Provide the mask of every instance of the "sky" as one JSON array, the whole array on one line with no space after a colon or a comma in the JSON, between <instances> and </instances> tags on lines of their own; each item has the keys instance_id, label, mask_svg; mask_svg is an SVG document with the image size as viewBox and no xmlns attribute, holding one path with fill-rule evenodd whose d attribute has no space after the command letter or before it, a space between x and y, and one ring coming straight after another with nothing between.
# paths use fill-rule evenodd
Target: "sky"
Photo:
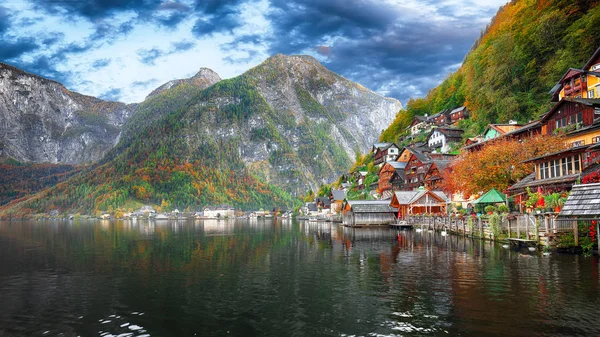
<instances>
[{"instance_id":1,"label":"sky","mask_svg":"<svg viewBox=\"0 0 600 337\"><path fill-rule=\"evenodd\" d=\"M201 67L213 69L223 78L235 77L275 54L307 54L315 57L327 68L378 93L399 99L404 105L409 98L422 97L452 72L458 69L465 56L497 11L508 0L2 0L0 4L0 61L64 84L68 89L92 96L129 103L140 102L155 88L173 79L192 77Z\"/></svg>"}]
</instances>

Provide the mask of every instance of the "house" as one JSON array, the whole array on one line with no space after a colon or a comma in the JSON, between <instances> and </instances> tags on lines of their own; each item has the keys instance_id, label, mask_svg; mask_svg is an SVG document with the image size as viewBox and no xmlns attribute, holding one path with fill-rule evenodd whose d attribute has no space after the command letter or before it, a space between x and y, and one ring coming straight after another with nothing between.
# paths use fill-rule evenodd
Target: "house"
<instances>
[{"instance_id":1,"label":"house","mask_svg":"<svg viewBox=\"0 0 600 337\"><path fill-rule=\"evenodd\" d=\"M432 159L432 162L427 173L425 174L424 181L424 185L426 189L431 190L435 190L439 188L439 186L443 179L442 174L446 169L451 162L451 160L440 160Z\"/></svg>"},{"instance_id":2,"label":"house","mask_svg":"<svg viewBox=\"0 0 600 337\"><path fill-rule=\"evenodd\" d=\"M325 197L317 197L315 200L317 207L323 210L327 210L331 209L331 200L329 196Z\"/></svg>"},{"instance_id":3,"label":"house","mask_svg":"<svg viewBox=\"0 0 600 337\"><path fill-rule=\"evenodd\" d=\"M463 149L470 152L476 152L482 149L488 142L505 137L509 139L523 140L532 137L536 135L541 134L542 130L542 126L541 121L537 120L528 123L518 128L506 132L495 137L491 137L488 139L482 139L478 142L466 142Z\"/></svg>"},{"instance_id":4,"label":"house","mask_svg":"<svg viewBox=\"0 0 600 337\"><path fill-rule=\"evenodd\" d=\"M388 146L391 144L389 143L384 142L380 143L376 143L371 147L371 151L370 152L374 154L377 150Z\"/></svg>"},{"instance_id":5,"label":"house","mask_svg":"<svg viewBox=\"0 0 600 337\"><path fill-rule=\"evenodd\" d=\"M583 168L583 156L589 145L584 145L529 159L524 162L530 162L534 164L535 168L534 172L525 178L508 188L509 195L515 197L518 203L526 196L526 189L536 190L539 188L543 191L569 191L576 180L578 179Z\"/></svg>"},{"instance_id":6,"label":"house","mask_svg":"<svg viewBox=\"0 0 600 337\"><path fill-rule=\"evenodd\" d=\"M600 83L600 48L598 48L587 62L582 69L571 68L566 72L552 89L550 92L552 95L552 101L557 102L565 98L600 98L600 93L598 86Z\"/></svg>"},{"instance_id":7,"label":"house","mask_svg":"<svg viewBox=\"0 0 600 337\"><path fill-rule=\"evenodd\" d=\"M359 226L382 225L388 225L395 222L395 216L398 210L390 206L390 200L354 200L352 201L348 201L344 204L342 221L344 225L354 227Z\"/></svg>"},{"instance_id":8,"label":"house","mask_svg":"<svg viewBox=\"0 0 600 337\"><path fill-rule=\"evenodd\" d=\"M427 129L431 125L428 121L427 115L424 116L414 116L412 121L410 125L407 127L411 130L410 131L411 136L414 136L418 134Z\"/></svg>"},{"instance_id":9,"label":"house","mask_svg":"<svg viewBox=\"0 0 600 337\"><path fill-rule=\"evenodd\" d=\"M511 121L507 124L488 124L487 128L483 131L483 140L488 140L496 138L507 133L508 132L516 130L524 126L519 124L515 121Z\"/></svg>"},{"instance_id":10,"label":"house","mask_svg":"<svg viewBox=\"0 0 600 337\"><path fill-rule=\"evenodd\" d=\"M354 175L357 184L357 188L360 189L364 189L365 187L364 182L366 177L368 173L368 171L364 171L359 170L355 171L353 175Z\"/></svg>"},{"instance_id":11,"label":"house","mask_svg":"<svg viewBox=\"0 0 600 337\"><path fill-rule=\"evenodd\" d=\"M383 195L384 192L393 189L393 177L396 173L395 181L397 184L400 183L399 179L404 180L404 170L407 163L403 162L386 162L381 168L378 173L379 177L378 191Z\"/></svg>"},{"instance_id":12,"label":"house","mask_svg":"<svg viewBox=\"0 0 600 337\"><path fill-rule=\"evenodd\" d=\"M542 126L542 133L548 135L556 134L560 133L565 134L568 143L574 144L572 146L588 145L594 143L594 138L600 135L598 131L598 126L600 115L600 99L564 98L558 103L540 119Z\"/></svg>"},{"instance_id":13,"label":"house","mask_svg":"<svg viewBox=\"0 0 600 337\"><path fill-rule=\"evenodd\" d=\"M431 130L431 131L427 138L427 143L430 148L435 149L439 149L440 152L445 153L449 152L450 148L449 144L453 143L462 142L462 135L464 132L463 130L459 129L444 127L439 127Z\"/></svg>"},{"instance_id":14,"label":"house","mask_svg":"<svg viewBox=\"0 0 600 337\"><path fill-rule=\"evenodd\" d=\"M438 126L442 126L450 124L450 115L449 117L450 110L444 110L427 118L427 122L434 125Z\"/></svg>"},{"instance_id":15,"label":"house","mask_svg":"<svg viewBox=\"0 0 600 337\"><path fill-rule=\"evenodd\" d=\"M341 213L343 204L344 200L345 202L346 196L347 194L345 190L336 190L332 189L330 194L331 206L331 211L336 214Z\"/></svg>"},{"instance_id":16,"label":"house","mask_svg":"<svg viewBox=\"0 0 600 337\"><path fill-rule=\"evenodd\" d=\"M403 218L410 215L421 214L428 213L445 214L447 211L447 206L449 203L448 197L442 191L421 190L417 191L396 191L390 203L391 208L398 209L398 218Z\"/></svg>"},{"instance_id":17,"label":"house","mask_svg":"<svg viewBox=\"0 0 600 337\"><path fill-rule=\"evenodd\" d=\"M411 156L405 167L405 175L404 182L402 190L415 190L420 187L424 185L424 179L426 174L429 170L431 163L431 158L426 154L422 152L414 150L411 154Z\"/></svg>"},{"instance_id":18,"label":"house","mask_svg":"<svg viewBox=\"0 0 600 337\"><path fill-rule=\"evenodd\" d=\"M226 205L222 205L224 206L210 207L205 207L203 210L203 215L205 218L209 218L213 219L231 217L235 217L235 210L233 207Z\"/></svg>"},{"instance_id":19,"label":"house","mask_svg":"<svg viewBox=\"0 0 600 337\"><path fill-rule=\"evenodd\" d=\"M398 146L393 143L389 143L389 144L381 148L377 148L374 154L374 164L379 165L386 162L394 161L398 158L399 150Z\"/></svg>"},{"instance_id":20,"label":"house","mask_svg":"<svg viewBox=\"0 0 600 337\"><path fill-rule=\"evenodd\" d=\"M451 125L452 124L456 124L461 120L467 119L469 116L468 110L465 106L461 106L449 112L449 117Z\"/></svg>"}]
</instances>

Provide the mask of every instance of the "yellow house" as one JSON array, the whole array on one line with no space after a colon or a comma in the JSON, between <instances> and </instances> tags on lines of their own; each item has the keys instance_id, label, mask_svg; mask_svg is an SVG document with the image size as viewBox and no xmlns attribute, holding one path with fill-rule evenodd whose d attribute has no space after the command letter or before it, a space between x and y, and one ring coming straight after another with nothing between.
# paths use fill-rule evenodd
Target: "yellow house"
<instances>
[{"instance_id":1,"label":"yellow house","mask_svg":"<svg viewBox=\"0 0 600 337\"><path fill-rule=\"evenodd\" d=\"M559 101L565 98L600 98L600 48L598 48L582 69L570 68L563 76L551 91L552 95L553 93L552 101Z\"/></svg>"}]
</instances>

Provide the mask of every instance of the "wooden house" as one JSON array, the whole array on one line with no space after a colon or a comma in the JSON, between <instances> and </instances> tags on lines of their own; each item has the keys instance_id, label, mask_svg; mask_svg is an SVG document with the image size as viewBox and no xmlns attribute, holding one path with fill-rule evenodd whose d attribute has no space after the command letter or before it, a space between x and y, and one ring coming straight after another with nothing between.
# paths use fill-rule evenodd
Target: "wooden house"
<instances>
[{"instance_id":1,"label":"wooden house","mask_svg":"<svg viewBox=\"0 0 600 337\"><path fill-rule=\"evenodd\" d=\"M526 161L534 164L535 168L534 172L514 185L508 188L509 195L514 196L519 196L517 202L521 201L526 194L526 189L536 190L539 188L545 192L566 191L570 190L574 182L578 179L583 168L583 156L588 146L581 146L573 148L530 159Z\"/></svg>"},{"instance_id":2,"label":"wooden house","mask_svg":"<svg viewBox=\"0 0 600 337\"><path fill-rule=\"evenodd\" d=\"M541 133L542 131L542 126L541 121L537 120L528 123L518 128L500 134L496 137L489 137L489 139L482 139L478 142L469 142L465 143L465 147L463 149L470 152L475 152L480 150L487 144L492 141L496 139L506 138L510 139L523 140L532 137Z\"/></svg>"},{"instance_id":3,"label":"wooden house","mask_svg":"<svg viewBox=\"0 0 600 337\"><path fill-rule=\"evenodd\" d=\"M370 152L374 154L379 149L386 147L390 145L391 144L386 142L382 142L380 143L376 143L372 145Z\"/></svg>"},{"instance_id":4,"label":"wooden house","mask_svg":"<svg viewBox=\"0 0 600 337\"><path fill-rule=\"evenodd\" d=\"M397 176L402 176L402 181L404 174L404 170L407 164L403 162L389 162L384 164L378 172L379 178L378 192L382 194L386 191L393 189L392 179L395 172Z\"/></svg>"},{"instance_id":5,"label":"wooden house","mask_svg":"<svg viewBox=\"0 0 600 337\"><path fill-rule=\"evenodd\" d=\"M377 165L387 162L395 161L398 157L400 152L398 146L393 143L388 143L388 145L376 149L374 155L374 164Z\"/></svg>"},{"instance_id":6,"label":"wooden house","mask_svg":"<svg viewBox=\"0 0 600 337\"><path fill-rule=\"evenodd\" d=\"M420 187L424 185L424 179L426 174L429 170L431 163L431 158L424 153L416 151L412 153L411 152L411 156L405 167L405 178L404 184L402 188L404 190L415 190Z\"/></svg>"},{"instance_id":7,"label":"wooden house","mask_svg":"<svg viewBox=\"0 0 600 337\"><path fill-rule=\"evenodd\" d=\"M318 208L323 210L327 210L331 209L331 201L330 196L326 196L328 197L319 197L315 198L315 202Z\"/></svg>"},{"instance_id":8,"label":"wooden house","mask_svg":"<svg viewBox=\"0 0 600 337\"><path fill-rule=\"evenodd\" d=\"M564 98L542 117L540 121L542 124L542 133L548 135L556 134L560 133L566 135L567 141L575 146L588 145L593 143L594 137L598 136L598 120L600 117L600 99Z\"/></svg>"},{"instance_id":9,"label":"wooden house","mask_svg":"<svg viewBox=\"0 0 600 337\"><path fill-rule=\"evenodd\" d=\"M344 225L354 227L378 225L388 225L395 222L395 216L398 210L390 206L390 200L354 200L352 201L348 201L344 204L342 221Z\"/></svg>"},{"instance_id":10,"label":"wooden house","mask_svg":"<svg viewBox=\"0 0 600 337\"><path fill-rule=\"evenodd\" d=\"M440 184L442 181L442 174L446 169L451 162L451 160L438 160L432 159L432 163L429 168L429 169L424 178L424 185L426 189L430 190L434 190L438 189Z\"/></svg>"},{"instance_id":11,"label":"wooden house","mask_svg":"<svg viewBox=\"0 0 600 337\"><path fill-rule=\"evenodd\" d=\"M435 149L439 149L443 153L449 152L450 146L448 146L452 143L462 142L462 135L464 132L463 130L459 129L444 127L439 127L431 130L431 131L427 139L427 143L430 148Z\"/></svg>"},{"instance_id":12,"label":"wooden house","mask_svg":"<svg viewBox=\"0 0 600 337\"><path fill-rule=\"evenodd\" d=\"M469 116L468 110L465 106L461 106L449 112L449 119L451 124L455 124L459 122L461 120L467 119Z\"/></svg>"},{"instance_id":13,"label":"wooden house","mask_svg":"<svg viewBox=\"0 0 600 337\"><path fill-rule=\"evenodd\" d=\"M412 121L408 128L410 129L410 133L413 137L414 136L422 132L432 125L428 122L428 120L427 116L414 116Z\"/></svg>"},{"instance_id":14,"label":"wooden house","mask_svg":"<svg viewBox=\"0 0 600 337\"><path fill-rule=\"evenodd\" d=\"M391 208L398 209L398 218L405 218L406 216L426 213L443 214L447 213L447 207L449 203L448 197L441 191L419 190L421 191L396 191L390 203Z\"/></svg>"},{"instance_id":15,"label":"wooden house","mask_svg":"<svg viewBox=\"0 0 600 337\"><path fill-rule=\"evenodd\" d=\"M488 124L487 128L483 131L483 139L488 140L496 138L507 133L508 132L516 130L522 127L523 125L518 124L514 121L512 121L507 124Z\"/></svg>"},{"instance_id":16,"label":"wooden house","mask_svg":"<svg viewBox=\"0 0 600 337\"><path fill-rule=\"evenodd\" d=\"M450 124L450 117L449 115L450 111L448 108L447 110L443 110L427 118L427 122L431 124L439 127L444 126Z\"/></svg>"},{"instance_id":17,"label":"wooden house","mask_svg":"<svg viewBox=\"0 0 600 337\"><path fill-rule=\"evenodd\" d=\"M582 69L572 68L566 71L566 72L552 89L550 93L552 94L552 101L557 102L565 98L599 98L600 91L598 91L598 85L600 85L600 49L599 47L584 66Z\"/></svg>"}]
</instances>

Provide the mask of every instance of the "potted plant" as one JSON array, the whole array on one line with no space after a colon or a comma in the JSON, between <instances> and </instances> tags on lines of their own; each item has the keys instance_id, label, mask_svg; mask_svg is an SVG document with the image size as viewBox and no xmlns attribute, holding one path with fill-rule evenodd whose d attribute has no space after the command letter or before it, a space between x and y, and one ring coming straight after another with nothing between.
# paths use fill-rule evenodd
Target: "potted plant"
<instances>
[{"instance_id":1,"label":"potted plant","mask_svg":"<svg viewBox=\"0 0 600 337\"><path fill-rule=\"evenodd\" d=\"M491 205L487 206L484 209L487 213L491 215L492 214L497 210L495 206Z\"/></svg>"},{"instance_id":2,"label":"potted plant","mask_svg":"<svg viewBox=\"0 0 600 337\"><path fill-rule=\"evenodd\" d=\"M501 213L507 213L509 212L509 208L506 205L502 204L498 206L498 211Z\"/></svg>"}]
</instances>

